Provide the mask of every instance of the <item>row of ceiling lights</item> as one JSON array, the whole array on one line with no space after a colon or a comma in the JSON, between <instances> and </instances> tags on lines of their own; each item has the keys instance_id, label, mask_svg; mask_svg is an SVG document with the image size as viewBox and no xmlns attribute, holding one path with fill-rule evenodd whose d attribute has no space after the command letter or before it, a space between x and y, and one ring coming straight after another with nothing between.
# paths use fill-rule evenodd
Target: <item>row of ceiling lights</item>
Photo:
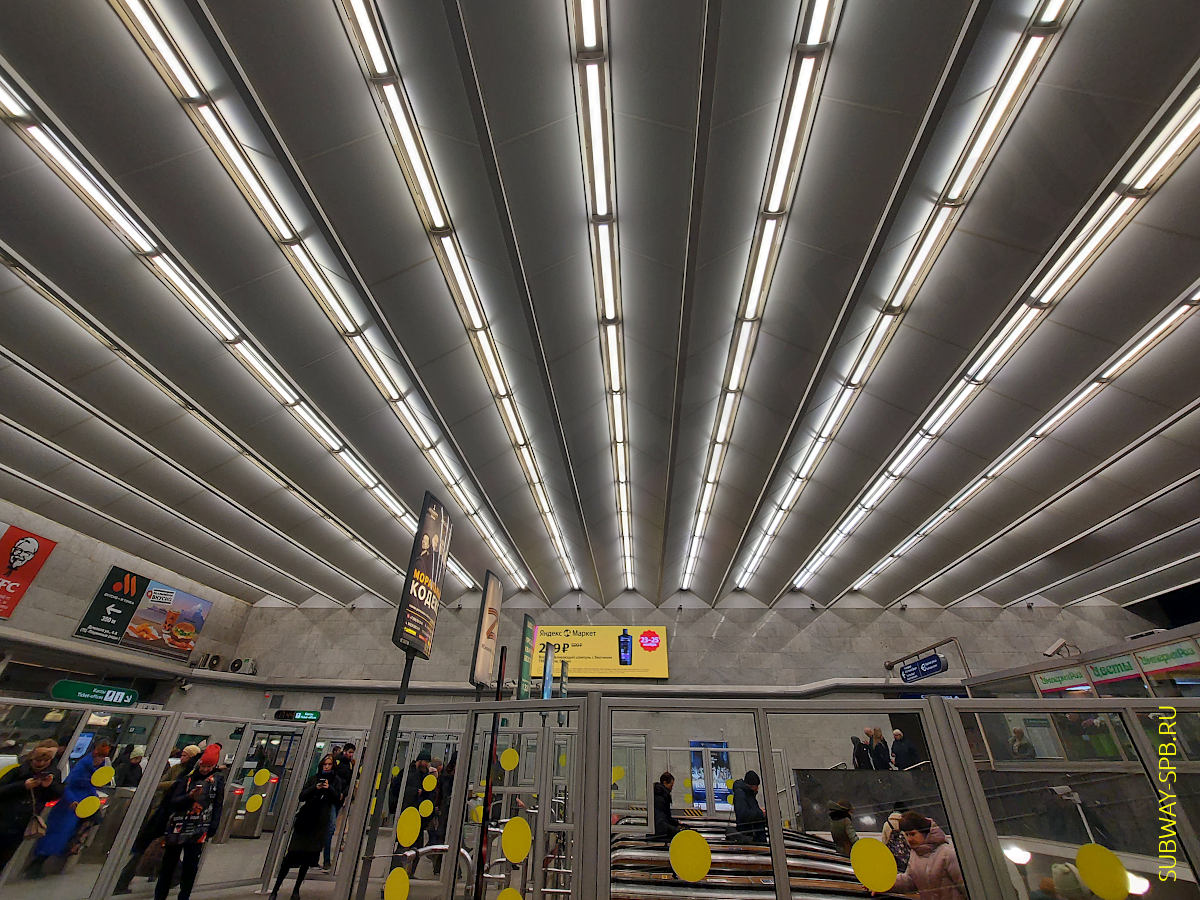
<instances>
[{"instance_id":1,"label":"row of ceiling lights","mask_svg":"<svg viewBox=\"0 0 1200 900\"><path fill-rule=\"evenodd\" d=\"M580 139L590 219L590 239L601 356L607 387L610 442L624 583L627 590L635 589L630 476L630 441L627 397L623 361L624 334L623 327L621 279L611 124L611 92L603 0L578 0L570 5Z\"/></svg>"},{"instance_id":2,"label":"row of ceiling lights","mask_svg":"<svg viewBox=\"0 0 1200 900\"><path fill-rule=\"evenodd\" d=\"M450 217L392 51L382 28L382 17L372 0L342 0L340 5L351 41L355 44L366 81L370 87L437 258L536 505L560 564L573 590L581 590L580 574L569 550L511 386L485 310ZM451 489L490 545L500 546L470 497ZM526 585L526 579L506 562L505 567L521 589ZM505 550L502 562L509 556Z\"/></svg>"},{"instance_id":3,"label":"row of ceiling lights","mask_svg":"<svg viewBox=\"0 0 1200 900\"><path fill-rule=\"evenodd\" d=\"M295 418L301 422L322 444L410 533L416 532L416 518L346 442L335 429L264 352L260 350L220 302L153 231L138 212L115 191L72 144L6 75L0 75L0 109L14 129L130 248L164 284L168 286ZM450 558L449 569L464 586L472 586L475 582L456 559Z\"/></svg>"},{"instance_id":4,"label":"row of ceiling lights","mask_svg":"<svg viewBox=\"0 0 1200 900\"><path fill-rule=\"evenodd\" d=\"M1042 267L1032 287L955 380L902 447L896 451L881 472L798 571L791 584L798 590L814 575L979 393L1045 318L1047 313L1072 287L1186 157L1200 134L1200 88L1187 95L1114 185L1093 208L1081 226L1072 230ZM991 473L999 474L1079 405L1088 401L1099 389L1097 382L1084 386L1043 423L1044 431L1025 438L952 502L956 512L990 480ZM1160 339L1161 333L1155 340L1129 348L1137 355L1123 354L1101 373L1098 382L1107 382ZM878 571L870 571L854 584L863 586ZM1179 320L1168 317L1167 331Z\"/></svg>"},{"instance_id":5,"label":"row of ceiling lights","mask_svg":"<svg viewBox=\"0 0 1200 900\"><path fill-rule=\"evenodd\" d=\"M817 427L796 455L799 465L789 476L778 500L768 506L767 520L734 581L736 589L743 589L753 577L862 390L962 214L974 188L982 178L1038 75L1055 46L1069 17L1068 0L1045 0L1029 21L1000 72L990 96L970 131L940 194L915 239L913 249L885 294L886 298L844 380L840 382Z\"/></svg>"},{"instance_id":6,"label":"row of ceiling lights","mask_svg":"<svg viewBox=\"0 0 1200 900\"><path fill-rule=\"evenodd\" d=\"M786 216L789 212L816 105L838 11L835 0L809 0L801 8L797 32L799 38L790 61L756 225L728 353L717 410L702 471L702 485L690 535L681 581L681 590L690 591L704 543L704 537L755 346L780 249Z\"/></svg>"}]
</instances>

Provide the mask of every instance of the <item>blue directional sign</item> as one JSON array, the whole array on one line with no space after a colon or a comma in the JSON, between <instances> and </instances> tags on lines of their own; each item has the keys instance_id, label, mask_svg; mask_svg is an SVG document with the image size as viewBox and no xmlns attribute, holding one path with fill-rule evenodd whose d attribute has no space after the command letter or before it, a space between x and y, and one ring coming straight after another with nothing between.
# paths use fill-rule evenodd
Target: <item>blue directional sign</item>
<instances>
[{"instance_id":1,"label":"blue directional sign","mask_svg":"<svg viewBox=\"0 0 1200 900\"><path fill-rule=\"evenodd\" d=\"M948 670L948 662L945 656L939 653L935 653L904 665L900 670L901 679L906 683L910 683L944 672Z\"/></svg>"}]
</instances>

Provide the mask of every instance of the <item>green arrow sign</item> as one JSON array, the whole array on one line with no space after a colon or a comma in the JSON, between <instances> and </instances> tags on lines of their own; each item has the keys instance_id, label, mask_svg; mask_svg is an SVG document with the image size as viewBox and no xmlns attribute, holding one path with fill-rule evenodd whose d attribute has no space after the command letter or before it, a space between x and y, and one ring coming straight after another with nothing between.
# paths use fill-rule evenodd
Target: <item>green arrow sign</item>
<instances>
[{"instance_id":1,"label":"green arrow sign","mask_svg":"<svg viewBox=\"0 0 1200 900\"><path fill-rule=\"evenodd\" d=\"M50 693L52 698L63 701L99 703L115 706L131 706L138 701L139 696L136 690L128 688L118 688L105 685L65 680L60 680L51 687Z\"/></svg>"}]
</instances>

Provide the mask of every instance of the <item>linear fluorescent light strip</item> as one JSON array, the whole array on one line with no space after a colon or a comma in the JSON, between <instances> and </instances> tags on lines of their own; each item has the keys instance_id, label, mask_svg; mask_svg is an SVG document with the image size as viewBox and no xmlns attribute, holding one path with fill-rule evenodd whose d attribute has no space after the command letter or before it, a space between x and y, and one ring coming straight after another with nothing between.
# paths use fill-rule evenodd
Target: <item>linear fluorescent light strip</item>
<instances>
[{"instance_id":1,"label":"linear fluorescent light strip","mask_svg":"<svg viewBox=\"0 0 1200 900\"><path fill-rule=\"evenodd\" d=\"M791 475L782 502L771 505L767 513L773 517L780 510L789 515L821 457L837 433L863 385L885 351L900 322L955 227L970 194L985 173L1005 133L1028 94L1037 67L1047 59L1058 39L1061 27L1048 35L1047 28L1061 24L1057 21L1067 4L1062 0L1048 0L1030 21L1005 65L995 87L948 178L940 200L934 204L914 244L913 249L893 283L883 308L873 323L844 384L853 389L844 407L828 410L816 432L822 440L817 444L810 443L802 455L803 467ZM744 589L756 572L773 542L756 542L734 582L737 589Z\"/></svg>"},{"instance_id":2,"label":"linear fluorescent light strip","mask_svg":"<svg viewBox=\"0 0 1200 900\"><path fill-rule=\"evenodd\" d=\"M978 385L988 381L1037 327L1047 310L1075 284L1184 159L1183 148L1194 147L1200 132L1200 89L1196 89L1156 134L1149 146L1119 180L1121 187L1108 193L1060 250L1056 251L1024 303L1020 304L975 360L967 366L965 380ZM892 459L902 461L904 470L910 468L935 438L928 419ZM1127 195L1130 186L1144 177L1148 159L1153 153L1153 186ZM934 414L942 431L969 404L965 401L951 417L938 410ZM809 572L802 580L798 574L792 584L798 591L815 570L807 565L800 572ZM1178 131L1185 126L1191 129L1181 136ZM904 472L891 471L897 477Z\"/></svg>"},{"instance_id":3,"label":"linear fluorescent light strip","mask_svg":"<svg viewBox=\"0 0 1200 900\"><path fill-rule=\"evenodd\" d=\"M1179 326L1200 304L1200 290L1183 301L1176 301L1136 338L1131 341L1102 368L1099 375L1078 388L1061 404L985 469L983 474L941 508L913 533L853 583L851 590L861 590L876 576L959 510L988 484L993 481L1076 412L1097 397L1103 389L1126 371Z\"/></svg>"},{"instance_id":4,"label":"linear fluorescent light strip","mask_svg":"<svg viewBox=\"0 0 1200 900\"><path fill-rule=\"evenodd\" d=\"M478 292L447 210L392 53L378 25L379 15L374 3L367 0L343 0L341 6L349 25L347 32L360 51L366 78L392 138L393 147L447 283L471 341L477 359L522 467L528 486L536 502L548 536L562 535L562 528L550 503L545 499L544 480L533 454L522 456L521 449L529 444L528 430L524 427ZM582 587L574 561L562 540L557 557L574 591ZM520 589L529 583L519 568L508 569L512 555L495 539L482 532L491 549L502 548L500 559ZM473 525L483 520L479 516L472 516Z\"/></svg>"},{"instance_id":5,"label":"linear fluorescent light strip","mask_svg":"<svg viewBox=\"0 0 1200 900\"><path fill-rule=\"evenodd\" d=\"M16 132L55 169L69 186L119 235L131 243L134 251L147 266L226 346L250 373L254 375L359 481L369 488L381 482L375 475L363 476L369 470L336 434L335 429L301 398L300 392L220 307L219 303L185 269L169 250L151 237L152 232L134 210L118 199L62 135L55 133L41 116L36 125L11 121ZM396 518L411 532L415 532L417 518L410 513ZM14 98L21 94L0 74L0 90ZM393 495L394 504L383 504L392 513L394 507L405 508ZM465 586L472 587L475 582L468 577L461 580Z\"/></svg>"},{"instance_id":6,"label":"linear fluorescent light strip","mask_svg":"<svg viewBox=\"0 0 1200 900\"><path fill-rule=\"evenodd\" d=\"M337 287L329 272L317 259L317 244L313 238L297 239L297 231L268 186L267 179L244 150L242 143L190 71L189 65L166 31L156 23L154 17L142 0L113 0L115 5L130 12L126 19L149 24L150 30L143 29L144 45L151 56L168 52L175 62L169 67L173 74L178 69L189 75L191 88L185 91L174 85L179 98L252 206L262 219L296 270L329 316L365 371L369 375L422 451L440 473L446 472L444 466L439 467L430 454L436 443L422 424L415 391L406 390L388 362L389 353L364 332L353 309L358 304ZM520 589L527 585L527 581L519 568L508 573ZM436 203L429 211L435 225L445 225ZM454 494L457 481L451 472L445 486ZM422 183L425 196L432 193L426 178ZM418 178L424 177L424 168L417 167ZM481 516L468 517L478 526ZM410 127L407 132L410 145L412 136Z\"/></svg>"},{"instance_id":7,"label":"linear fluorescent light strip","mask_svg":"<svg viewBox=\"0 0 1200 900\"><path fill-rule=\"evenodd\" d=\"M733 432L741 396L753 357L759 326L766 305L776 265L784 218L789 212L807 142L808 130L816 105L816 86L820 67L828 57L832 35L826 35L833 0L809 0L801 8L798 32L804 35L803 42L794 47L776 125L776 134L762 190L760 207L727 356L723 387L708 444L700 497L709 496L719 482L726 446ZM702 548L711 508L698 501L680 585L682 591L690 591ZM799 31L807 13L807 27Z\"/></svg>"},{"instance_id":8,"label":"linear fluorescent light strip","mask_svg":"<svg viewBox=\"0 0 1200 900\"><path fill-rule=\"evenodd\" d=\"M621 279L618 250L619 238L613 182L614 164L607 111L612 107L607 55L602 42L602 22L607 13L603 0L580 0L572 6L576 28L574 76L578 93L578 127L583 168L589 206L589 230L601 355L610 409L610 438L619 540L625 590L636 588L632 549L633 545L629 482L629 435L625 433L628 420L626 387L623 380L623 329Z\"/></svg>"}]
</instances>

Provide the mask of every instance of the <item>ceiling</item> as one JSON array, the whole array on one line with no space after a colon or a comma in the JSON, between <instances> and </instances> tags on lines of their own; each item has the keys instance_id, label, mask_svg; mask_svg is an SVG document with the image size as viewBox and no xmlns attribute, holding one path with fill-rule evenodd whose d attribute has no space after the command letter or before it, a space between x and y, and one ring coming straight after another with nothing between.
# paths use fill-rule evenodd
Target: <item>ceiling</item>
<instances>
[{"instance_id":1,"label":"ceiling","mask_svg":"<svg viewBox=\"0 0 1200 900\"><path fill-rule=\"evenodd\" d=\"M122 15L138 3L11 0L0 14L0 70L28 114L6 116L0 134L0 271L0 496L249 602L346 603L398 598L413 534L223 342L40 153L29 127L52 131L214 300L411 514L429 489L447 503L456 523L451 552L477 586L489 568L545 604L728 605L995 601L1065 604L1101 596L1126 605L1199 580L1200 316L1180 315L1153 346L873 578L864 577L1175 308L1197 295L1200 261L1200 159L1193 134L1124 218L996 371L843 540L831 536L1021 304L1200 85L1200 23L1191 0L1066 2L1044 29L1032 0L845 0L830 7L822 43L806 44L816 2L597 1L619 283L632 568L626 576L594 265L584 91L573 63L582 11L567 0L363 0L154 0L151 7L204 93L187 103ZM544 517L467 327L425 210L413 192L354 24L355 6L377 21L487 321L552 510ZM486 542L262 217L196 121L200 103L216 107L288 216L414 402L495 536ZM769 285L701 541L692 542L727 368L794 66L807 57L817 74L794 160ZM954 219L787 515L769 524L936 210ZM1046 46L969 191L948 205L945 186L1006 67L1031 34Z\"/></svg>"}]
</instances>

